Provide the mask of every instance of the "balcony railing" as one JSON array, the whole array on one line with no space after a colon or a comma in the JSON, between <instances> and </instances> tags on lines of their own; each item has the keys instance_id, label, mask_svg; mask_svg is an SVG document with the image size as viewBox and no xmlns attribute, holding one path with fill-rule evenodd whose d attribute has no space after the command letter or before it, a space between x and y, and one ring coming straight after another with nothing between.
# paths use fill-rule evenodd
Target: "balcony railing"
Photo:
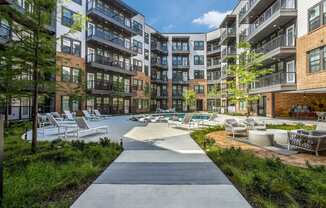
<instances>
[{"instance_id":1,"label":"balcony railing","mask_svg":"<svg viewBox=\"0 0 326 208\"><path fill-rule=\"evenodd\" d=\"M279 72L277 73L269 74L262 77L258 79L258 80L252 88L253 89L257 89L271 86L283 84L295 84L296 82L296 73L294 72Z\"/></svg>"},{"instance_id":2,"label":"balcony railing","mask_svg":"<svg viewBox=\"0 0 326 208\"><path fill-rule=\"evenodd\" d=\"M218 46L214 46L216 45L212 46L208 46L207 48L207 52L210 53L217 53L221 52L221 48Z\"/></svg>"},{"instance_id":3,"label":"balcony railing","mask_svg":"<svg viewBox=\"0 0 326 208\"><path fill-rule=\"evenodd\" d=\"M107 7L103 7L104 4L100 5L99 5L97 1L90 0L92 1L88 1L87 6L87 11L91 11L93 9L99 12L105 16L113 19L118 23L130 29L132 29L131 24L131 20L128 18L122 16L118 14L118 13Z\"/></svg>"},{"instance_id":4,"label":"balcony railing","mask_svg":"<svg viewBox=\"0 0 326 208\"><path fill-rule=\"evenodd\" d=\"M226 28L223 32L221 36L221 41L225 40L226 38L236 36L236 28L234 27L230 28Z\"/></svg>"},{"instance_id":5,"label":"balcony railing","mask_svg":"<svg viewBox=\"0 0 326 208\"><path fill-rule=\"evenodd\" d=\"M282 9L296 9L296 5L291 2L295 2L292 0L278 0L270 7L259 17L257 19L253 24L250 24L249 29L249 35L250 35L260 29L261 24L262 25L268 20L273 17L274 14L278 12Z\"/></svg>"},{"instance_id":6,"label":"balcony railing","mask_svg":"<svg viewBox=\"0 0 326 208\"><path fill-rule=\"evenodd\" d=\"M129 84L126 84L122 82L116 82L104 80L88 80L87 83L87 88L90 90L94 89L97 90L105 90L109 92L120 93L131 93L131 89Z\"/></svg>"},{"instance_id":7,"label":"balcony railing","mask_svg":"<svg viewBox=\"0 0 326 208\"><path fill-rule=\"evenodd\" d=\"M159 92L153 91L151 94L152 97L167 97L168 95L167 91L163 92Z\"/></svg>"},{"instance_id":8,"label":"balcony railing","mask_svg":"<svg viewBox=\"0 0 326 208\"><path fill-rule=\"evenodd\" d=\"M235 56L236 54L237 49L234 47L226 47L228 48L224 48L222 52L222 56L224 57L229 56Z\"/></svg>"},{"instance_id":9,"label":"balcony railing","mask_svg":"<svg viewBox=\"0 0 326 208\"><path fill-rule=\"evenodd\" d=\"M110 57L100 56L102 55L89 54L87 57L87 62L90 63L95 63L107 66L110 66L118 68L122 70L133 72L134 70L134 68L129 63L120 61L118 60L114 60L114 59Z\"/></svg>"},{"instance_id":10,"label":"balcony railing","mask_svg":"<svg viewBox=\"0 0 326 208\"><path fill-rule=\"evenodd\" d=\"M183 97L183 92L174 91L173 94L172 92L173 97Z\"/></svg>"},{"instance_id":11,"label":"balcony railing","mask_svg":"<svg viewBox=\"0 0 326 208\"><path fill-rule=\"evenodd\" d=\"M281 35L277 37L266 43L260 47L256 49L255 48L255 52L260 53L264 53L264 54L269 52L275 49L282 47L294 47L293 43L287 43L285 35Z\"/></svg>"},{"instance_id":12,"label":"balcony railing","mask_svg":"<svg viewBox=\"0 0 326 208\"><path fill-rule=\"evenodd\" d=\"M151 80L155 82L167 83L168 81L168 80L167 76L157 77L153 76L152 75Z\"/></svg>"},{"instance_id":13,"label":"balcony railing","mask_svg":"<svg viewBox=\"0 0 326 208\"><path fill-rule=\"evenodd\" d=\"M101 31L96 28L96 29L92 31L88 31L88 38L95 37L99 38L104 40L115 44L123 48L130 50L132 50L131 44L129 39L122 39L119 37L110 32L105 32Z\"/></svg>"},{"instance_id":14,"label":"balcony railing","mask_svg":"<svg viewBox=\"0 0 326 208\"><path fill-rule=\"evenodd\" d=\"M184 83L188 83L188 78L186 78L182 76L173 76L172 80L173 82Z\"/></svg>"},{"instance_id":15,"label":"balcony railing","mask_svg":"<svg viewBox=\"0 0 326 208\"><path fill-rule=\"evenodd\" d=\"M163 67L168 67L168 65L167 61L162 61L158 59L154 59L154 57L151 61L151 65L155 65Z\"/></svg>"},{"instance_id":16,"label":"balcony railing","mask_svg":"<svg viewBox=\"0 0 326 208\"><path fill-rule=\"evenodd\" d=\"M165 46L163 46L159 44L152 43L151 45L151 49L154 50L158 50L165 53L168 53L168 48Z\"/></svg>"}]
</instances>

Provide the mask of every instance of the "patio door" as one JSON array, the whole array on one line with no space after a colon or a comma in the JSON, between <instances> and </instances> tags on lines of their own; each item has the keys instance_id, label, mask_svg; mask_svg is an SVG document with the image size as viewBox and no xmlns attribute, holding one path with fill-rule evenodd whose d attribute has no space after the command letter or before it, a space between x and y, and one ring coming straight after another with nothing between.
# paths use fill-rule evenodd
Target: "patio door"
<instances>
[{"instance_id":1,"label":"patio door","mask_svg":"<svg viewBox=\"0 0 326 208\"><path fill-rule=\"evenodd\" d=\"M286 29L286 46L291 47L293 47L295 44L295 30L294 25L291 26Z\"/></svg>"},{"instance_id":2,"label":"patio door","mask_svg":"<svg viewBox=\"0 0 326 208\"><path fill-rule=\"evenodd\" d=\"M266 96L263 96L259 99L258 104L258 115L261 116L266 116L266 108L267 100Z\"/></svg>"},{"instance_id":3,"label":"patio door","mask_svg":"<svg viewBox=\"0 0 326 208\"><path fill-rule=\"evenodd\" d=\"M286 63L287 77L287 83L295 83L296 79L295 68L295 62L294 60Z\"/></svg>"}]
</instances>

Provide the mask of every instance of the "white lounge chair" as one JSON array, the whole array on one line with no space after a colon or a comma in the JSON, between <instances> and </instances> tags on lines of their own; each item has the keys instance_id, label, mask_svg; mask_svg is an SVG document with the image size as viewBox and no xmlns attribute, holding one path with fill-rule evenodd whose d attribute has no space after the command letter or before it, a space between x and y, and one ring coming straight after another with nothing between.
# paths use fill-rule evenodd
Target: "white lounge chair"
<instances>
[{"instance_id":1,"label":"white lounge chair","mask_svg":"<svg viewBox=\"0 0 326 208\"><path fill-rule=\"evenodd\" d=\"M248 134L248 130L247 126L238 122L237 120L233 119L226 119L224 124L226 132L232 134L234 140L235 136L236 135L246 135Z\"/></svg>"},{"instance_id":2,"label":"white lounge chair","mask_svg":"<svg viewBox=\"0 0 326 208\"><path fill-rule=\"evenodd\" d=\"M63 127L64 131L64 135L66 135L68 131L68 129L76 128L77 126L76 122L72 121L57 121L52 115L48 115L48 119L52 126L56 127L57 129L58 127L58 134L61 134L61 131L60 131ZM44 134L44 127L43 129L43 136Z\"/></svg>"},{"instance_id":3,"label":"white lounge chair","mask_svg":"<svg viewBox=\"0 0 326 208\"><path fill-rule=\"evenodd\" d=\"M77 128L74 129L73 133L76 133L77 138L79 139L81 135L81 134L88 133L97 133L99 129L100 130L104 130L106 135L108 135L109 129L109 127L108 126L90 127L85 118L83 117L78 117L77 119L76 117ZM68 132L65 133L68 134Z\"/></svg>"},{"instance_id":4,"label":"white lounge chair","mask_svg":"<svg viewBox=\"0 0 326 208\"><path fill-rule=\"evenodd\" d=\"M187 129L196 129L200 127L199 122L196 122L192 121L193 115L191 114L186 114L182 121L176 124L177 129L178 128Z\"/></svg>"},{"instance_id":5,"label":"white lounge chair","mask_svg":"<svg viewBox=\"0 0 326 208\"><path fill-rule=\"evenodd\" d=\"M63 121L64 119L65 118L61 117L61 115L57 112L51 112L50 114L58 121Z\"/></svg>"},{"instance_id":6,"label":"white lounge chair","mask_svg":"<svg viewBox=\"0 0 326 208\"><path fill-rule=\"evenodd\" d=\"M64 111L65 116L67 120L72 121L76 120L75 119L72 113L71 112L66 110L67 111Z\"/></svg>"},{"instance_id":7,"label":"white lounge chair","mask_svg":"<svg viewBox=\"0 0 326 208\"><path fill-rule=\"evenodd\" d=\"M106 115L102 115L99 110L94 110L95 116L101 118L106 119L110 117L112 116Z\"/></svg>"},{"instance_id":8,"label":"white lounge chair","mask_svg":"<svg viewBox=\"0 0 326 208\"><path fill-rule=\"evenodd\" d=\"M217 114L212 114L209 119L200 121L200 125L207 126L217 126L222 124L221 121L216 120L218 119L218 118Z\"/></svg>"},{"instance_id":9,"label":"white lounge chair","mask_svg":"<svg viewBox=\"0 0 326 208\"><path fill-rule=\"evenodd\" d=\"M83 113L87 121L88 120L98 120L101 119L93 114L89 113L90 112L86 110L82 110Z\"/></svg>"},{"instance_id":10,"label":"white lounge chair","mask_svg":"<svg viewBox=\"0 0 326 208\"><path fill-rule=\"evenodd\" d=\"M260 122L262 123L257 122L254 118L247 118L242 122L251 130L259 130L263 131L267 129L266 124L265 122Z\"/></svg>"}]
</instances>

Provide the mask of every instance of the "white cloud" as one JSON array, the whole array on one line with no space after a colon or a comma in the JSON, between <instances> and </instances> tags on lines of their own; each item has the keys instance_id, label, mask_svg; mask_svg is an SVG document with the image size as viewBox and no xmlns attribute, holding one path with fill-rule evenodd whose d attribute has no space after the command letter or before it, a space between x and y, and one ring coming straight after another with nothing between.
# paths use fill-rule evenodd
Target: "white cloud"
<instances>
[{"instance_id":1,"label":"white cloud","mask_svg":"<svg viewBox=\"0 0 326 208\"><path fill-rule=\"evenodd\" d=\"M198 18L195 19L191 22L195 24L206 25L210 28L213 29L213 28L217 28L221 23L227 14L231 13L231 11L222 12L213 10L203 14L203 15Z\"/></svg>"}]
</instances>

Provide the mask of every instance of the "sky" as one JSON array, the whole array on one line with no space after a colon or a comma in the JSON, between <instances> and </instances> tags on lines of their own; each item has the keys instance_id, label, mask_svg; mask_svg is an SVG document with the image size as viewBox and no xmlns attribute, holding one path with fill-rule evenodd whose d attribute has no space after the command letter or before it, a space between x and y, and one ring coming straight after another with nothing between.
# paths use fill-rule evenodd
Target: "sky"
<instances>
[{"instance_id":1,"label":"sky","mask_svg":"<svg viewBox=\"0 0 326 208\"><path fill-rule=\"evenodd\" d=\"M224 18L227 13L232 11L238 1L239 0L125 0L123 1L144 15L146 23L152 26L160 32L166 33L173 32L206 32L215 29Z\"/></svg>"}]
</instances>

